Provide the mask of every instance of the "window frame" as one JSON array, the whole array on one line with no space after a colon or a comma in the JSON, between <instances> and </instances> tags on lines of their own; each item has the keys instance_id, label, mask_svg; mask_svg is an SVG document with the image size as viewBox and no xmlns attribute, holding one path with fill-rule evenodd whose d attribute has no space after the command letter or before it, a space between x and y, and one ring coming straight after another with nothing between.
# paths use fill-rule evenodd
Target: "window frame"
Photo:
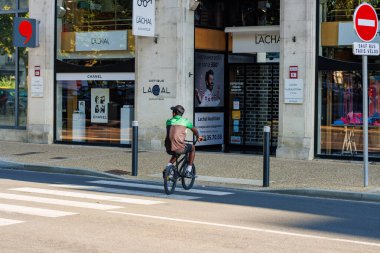
<instances>
[{"instance_id":1,"label":"window frame","mask_svg":"<svg viewBox=\"0 0 380 253\"><path fill-rule=\"evenodd\" d=\"M14 121L14 125L12 126L1 125L1 121L0 124L0 129L17 129L24 130L28 127L26 126L20 126L19 117L19 86L20 82L19 77L19 48L15 47L14 55L15 61L15 96L14 117L15 117ZM16 4L15 9L11 10L3 11L5 10L0 10L0 15L9 14L13 14L16 16L14 17L18 17L22 14L25 14L29 12L29 7L28 9L22 8L24 9L19 9L20 4L19 3L20 0L15 0ZM27 110L26 112L26 118L27 116ZM29 95L28 98L29 100Z\"/></svg>"}]
</instances>

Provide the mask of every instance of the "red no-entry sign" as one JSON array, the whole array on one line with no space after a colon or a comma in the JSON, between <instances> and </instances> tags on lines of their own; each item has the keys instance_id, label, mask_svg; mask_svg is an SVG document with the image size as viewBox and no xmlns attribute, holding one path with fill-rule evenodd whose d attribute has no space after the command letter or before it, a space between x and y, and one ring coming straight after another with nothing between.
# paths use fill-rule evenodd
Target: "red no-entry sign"
<instances>
[{"instance_id":1,"label":"red no-entry sign","mask_svg":"<svg viewBox=\"0 0 380 253\"><path fill-rule=\"evenodd\" d=\"M370 5L366 3L363 3L356 8L354 15L354 27L357 34L362 41L368 42L372 41L375 37L378 31L378 19L377 14L374 8Z\"/></svg>"}]
</instances>

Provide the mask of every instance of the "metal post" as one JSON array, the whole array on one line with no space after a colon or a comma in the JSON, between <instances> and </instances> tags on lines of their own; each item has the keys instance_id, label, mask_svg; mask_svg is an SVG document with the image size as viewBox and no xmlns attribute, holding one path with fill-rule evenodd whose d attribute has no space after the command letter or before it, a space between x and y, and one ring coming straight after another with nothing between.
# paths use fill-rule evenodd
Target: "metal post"
<instances>
[{"instance_id":1,"label":"metal post","mask_svg":"<svg viewBox=\"0 0 380 253\"><path fill-rule=\"evenodd\" d=\"M364 187L368 187L368 70L367 66L368 60L368 56L362 56L362 68L363 96L363 148L364 170Z\"/></svg>"},{"instance_id":2,"label":"metal post","mask_svg":"<svg viewBox=\"0 0 380 253\"><path fill-rule=\"evenodd\" d=\"M133 136L132 143L132 176L137 176L138 172L138 121L132 121Z\"/></svg>"},{"instance_id":3,"label":"metal post","mask_svg":"<svg viewBox=\"0 0 380 253\"><path fill-rule=\"evenodd\" d=\"M263 187L269 187L269 178L270 158L270 128L269 126L265 126L264 129L264 133L263 140L264 138L263 151Z\"/></svg>"}]
</instances>

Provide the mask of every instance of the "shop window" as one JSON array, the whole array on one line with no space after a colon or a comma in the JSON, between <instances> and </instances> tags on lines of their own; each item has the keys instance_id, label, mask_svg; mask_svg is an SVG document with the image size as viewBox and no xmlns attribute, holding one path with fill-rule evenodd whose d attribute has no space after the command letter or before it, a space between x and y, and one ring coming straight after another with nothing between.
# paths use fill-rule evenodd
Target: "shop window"
<instances>
[{"instance_id":1,"label":"shop window","mask_svg":"<svg viewBox=\"0 0 380 253\"><path fill-rule=\"evenodd\" d=\"M354 12L357 6L363 2L359 0L325 0L320 2L320 41L321 49L319 53L320 56L332 59L349 62L361 62L361 57L352 54L352 44L357 37L353 27L353 18ZM366 1L370 3L380 15L380 2L376 0ZM376 63L380 62L380 57L369 57L369 63ZM380 39L380 34L378 34L376 39Z\"/></svg>"},{"instance_id":2,"label":"shop window","mask_svg":"<svg viewBox=\"0 0 380 253\"><path fill-rule=\"evenodd\" d=\"M83 0L65 0L58 1L57 10L57 59L70 64L80 65L88 67L109 65L128 60L134 57L135 46L132 31L132 0L116 0L112 1L106 0L95 0L91 1Z\"/></svg>"},{"instance_id":3,"label":"shop window","mask_svg":"<svg viewBox=\"0 0 380 253\"><path fill-rule=\"evenodd\" d=\"M228 11L229 21L228 27L239 26L256 26L275 25L279 25L280 15L280 0L236 0L229 3Z\"/></svg>"},{"instance_id":4,"label":"shop window","mask_svg":"<svg viewBox=\"0 0 380 253\"><path fill-rule=\"evenodd\" d=\"M16 8L16 1L14 0L0 0L0 10L6 11L15 10Z\"/></svg>"},{"instance_id":5,"label":"shop window","mask_svg":"<svg viewBox=\"0 0 380 253\"><path fill-rule=\"evenodd\" d=\"M319 154L338 155L354 155L361 154L363 150L363 130L362 126L363 122L362 106L363 102L362 80L361 73L354 71L325 71L320 73L319 102L320 106L319 116L320 140L318 150ZM380 72L375 71L369 73L369 108L368 112L369 122L369 151L372 156L380 156Z\"/></svg>"},{"instance_id":6,"label":"shop window","mask_svg":"<svg viewBox=\"0 0 380 253\"><path fill-rule=\"evenodd\" d=\"M0 127L10 127L14 128L26 126L27 112L27 83L28 49L26 48L14 48L12 39L13 29L13 19L16 17L28 17L28 13L23 13L27 7L27 4L21 11L16 9L16 1L0 1L0 9L8 11L12 13L0 14L0 86ZM21 1L26 5L29 1Z\"/></svg>"},{"instance_id":7,"label":"shop window","mask_svg":"<svg viewBox=\"0 0 380 253\"><path fill-rule=\"evenodd\" d=\"M201 1L199 7L196 9L195 14L195 25L199 26L208 27L220 28L224 28L224 8L225 4L223 0L209 0L207 1Z\"/></svg>"},{"instance_id":8,"label":"shop window","mask_svg":"<svg viewBox=\"0 0 380 253\"><path fill-rule=\"evenodd\" d=\"M118 75L110 73L108 74L109 80L93 80L86 74L77 74L79 80L63 80L68 78L57 76L57 113L57 140L68 142L97 143L120 144L131 144L131 121L133 120L134 90L134 81L126 77L120 76L120 80L116 80ZM106 78L106 74L101 74Z\"/></svg>"}]
</instances>

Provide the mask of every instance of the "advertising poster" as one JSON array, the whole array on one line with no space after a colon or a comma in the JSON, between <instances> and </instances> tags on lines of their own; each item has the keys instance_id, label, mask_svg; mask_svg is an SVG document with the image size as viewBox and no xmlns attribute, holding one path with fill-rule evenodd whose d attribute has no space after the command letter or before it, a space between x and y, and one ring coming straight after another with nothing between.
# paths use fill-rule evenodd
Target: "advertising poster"
<instances>
[{"instance_id":1,"label":"advertising poster","mask_svg":"<svg viewBox=\"0 0 380 253\"><path fill-rule=\"evenodd\" d=\"M204 141L196 144L200 146L213 145L218 145L223 144L224 136L224 113L195 113L195 125L198 130L200 135L204 137Z\"/></svg>"},{"instance_id":2,"label":"advertising poster","mask_svg":"<svg viewBox=\"0 0 380 253\"><path fill-rule=\"evenodd\" d=\"M92 89L91 90L91 122L94 123L108 123L108 114L109 94L109 89L98 88L94 88Z\"/></svg>"},{"instance_id":3,"label":"advertising poster","mask_svg":"<svg viewBox=\"0 0 380 253\"><path fill-rule=\"evenodd\" d=\"M195 107L224 107L224 55L220 54L204 53L196 53L195 56Z\"/></svg>"}]
</instances>

